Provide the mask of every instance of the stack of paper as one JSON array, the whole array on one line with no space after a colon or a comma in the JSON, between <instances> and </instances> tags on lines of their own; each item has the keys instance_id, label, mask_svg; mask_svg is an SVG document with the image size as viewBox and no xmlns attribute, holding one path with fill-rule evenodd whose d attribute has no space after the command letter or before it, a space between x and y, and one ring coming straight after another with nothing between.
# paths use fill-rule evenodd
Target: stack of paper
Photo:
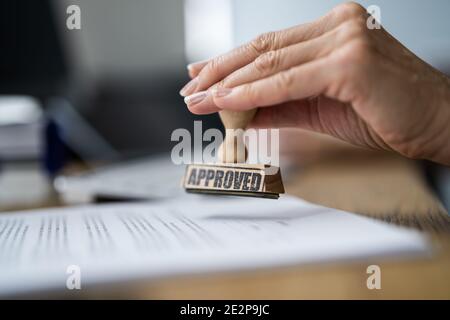
<instances>
[{"instance_id":1,"label":"stack of paper","mask_svg":"<svg viewBox=\"0 0 450 320\"><path fill-rule=\"evenodd\" d=\"M50 209L0 215L0 295L10 295L34 290L55 289L65 290L69 276L75 271L79 272L82 287L91 284L182 274L257 268L335 260L419 254L426 252L427 242L420 233L396 227L352 214L310 204L299 199L286 196L276 200L191 195L177 200L156 203L124 204L73 207L64 209Z\"/></svg>"}]
</instances>

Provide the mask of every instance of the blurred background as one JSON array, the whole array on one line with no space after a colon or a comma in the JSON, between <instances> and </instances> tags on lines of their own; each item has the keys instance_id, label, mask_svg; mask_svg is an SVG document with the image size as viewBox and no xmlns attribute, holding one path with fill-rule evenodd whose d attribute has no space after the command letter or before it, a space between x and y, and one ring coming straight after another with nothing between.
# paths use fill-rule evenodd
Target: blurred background
<instances>
[{"instance_id":1,"label":"blurred background","mask_svg":"<svg viewBox=\"0 0 450 320\"><path fill-rule=\"evenodd\" d=\"M170 140L171 132L178 127L193 131L193 120L202 119L204 130L210 127L223 128L217 115L197 117L189 113L177 91L188 81L186 63L207 59L228 50L253 38L258 34L314 20L342 1L309 0L184 0L53 0L3 0L0 5L0 26L2 48L0 52L0 191L0 201L12 201L15 185L21 190L24 181L33 186L33 180L56 176L71 159L79 159L86 163L106 163L156 154L170 151L173 144ZM376 5L381 8L381 22L392 34L420 57L446 73L450 73L450 21L447 16L450 11L450 2L446 0L378 0L359 2L365 6ZM430 176L442 195L449 194L448 169L433 166ZM69 15L66 11L69 5L78 5L81 10L81 30L69 30L65 24ZM22 164L31 162L43 169L38 173L28 173ZM18 168L14 181L9 179L8 168ZM13 183L18 175L22 184Z\"/></svg>"}]
</instances>

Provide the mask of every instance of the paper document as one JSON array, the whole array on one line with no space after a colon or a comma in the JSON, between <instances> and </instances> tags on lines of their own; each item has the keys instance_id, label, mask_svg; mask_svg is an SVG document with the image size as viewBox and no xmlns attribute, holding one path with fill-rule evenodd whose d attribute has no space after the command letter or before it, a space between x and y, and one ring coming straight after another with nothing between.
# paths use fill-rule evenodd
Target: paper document
<instances>
[{"instance_id":1,"label":"paper document","mask_svg":"<svg viewBox=\"0 0 450 320\"><path fill-rule=\"evenodd\" d=\"M73 270L78 270L82 286L135 279L148 279L171 275L247 269L346 259L361 259L369 257L399 256L426 253L427 241L420 233L390 225L360 216L311 204L296 198L285 196L278 200L193 195L179 200L150 203L115 204L40 210L0 215L0 295L6 296L35 290L56 289L66 290L67 280Z\"/></svg>"}]
</instances>

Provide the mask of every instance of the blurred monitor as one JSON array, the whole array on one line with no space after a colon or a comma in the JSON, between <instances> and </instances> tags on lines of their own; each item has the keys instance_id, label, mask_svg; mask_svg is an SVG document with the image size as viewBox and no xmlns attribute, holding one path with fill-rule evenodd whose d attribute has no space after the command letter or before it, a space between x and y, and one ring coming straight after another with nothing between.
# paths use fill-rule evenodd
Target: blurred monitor
<instances>
[{"instance_id":1,"label":"blurred monitor","mask_svg":"<svg viewBox=\"0 0 450 320\"><path fill-rule=\"evenodd\" d=\"M62 42L57 33L55 18L52 13L50 1L46 0L37 1L3 0L0 3L0 26L1 39L0 62L0 94L23 94L43 97L52 94L56 94L62 90L66 82L68 73L68 66L63 50Z\"/></svg>"},{"instance_id":2,"label":"blurred monitor","mask_svg":"<svg viewBox=\"0 0 450 320\"><path fill-rule=\"evenodd\" d=\"M193 120L202 120L204 129L222 126L217 116L194 116L187 109L177 91L187 82L184 34L184 2L180 0L150 1L144 0L52 0L29 1L25 0L7 0L0 3L2 46L0 53L0 94L24 94L40 98L48 115L59 121L72 148L91 160L107 158L119 154L122 159L169 151L174 143L170 139L172 131L178 128L185 128L193 131ZM81 12L81 30L69 30L66 25L67 9L71 5L79 5Z\"/></svg>"}]
</instances>

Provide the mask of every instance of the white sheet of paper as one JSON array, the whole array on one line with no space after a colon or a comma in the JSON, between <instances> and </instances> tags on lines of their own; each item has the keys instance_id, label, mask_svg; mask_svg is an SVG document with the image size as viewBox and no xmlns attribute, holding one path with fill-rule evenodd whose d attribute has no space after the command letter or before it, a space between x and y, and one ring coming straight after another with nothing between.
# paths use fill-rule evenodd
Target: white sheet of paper
<instances>
[{"instance_id":1,"label":"white sheet of paper","mask_svg":"<svg viewBox=\"0 0 450 320\"><path fill-rule=\"evenodd\" d=\"M82 287L86 285L133 279L161 277L171 275L247 269L347 259L358 259L399 255L424 254L427 250L427 241L422 234L352 214L311 204L296 198L284 196L277 200L193 195L182 199L157 203L116 204L40 210L0 215L0 295L8 295L35 290L54 289L65 289L72 265L79 267Z\"/></svg>"}]
</instances>

